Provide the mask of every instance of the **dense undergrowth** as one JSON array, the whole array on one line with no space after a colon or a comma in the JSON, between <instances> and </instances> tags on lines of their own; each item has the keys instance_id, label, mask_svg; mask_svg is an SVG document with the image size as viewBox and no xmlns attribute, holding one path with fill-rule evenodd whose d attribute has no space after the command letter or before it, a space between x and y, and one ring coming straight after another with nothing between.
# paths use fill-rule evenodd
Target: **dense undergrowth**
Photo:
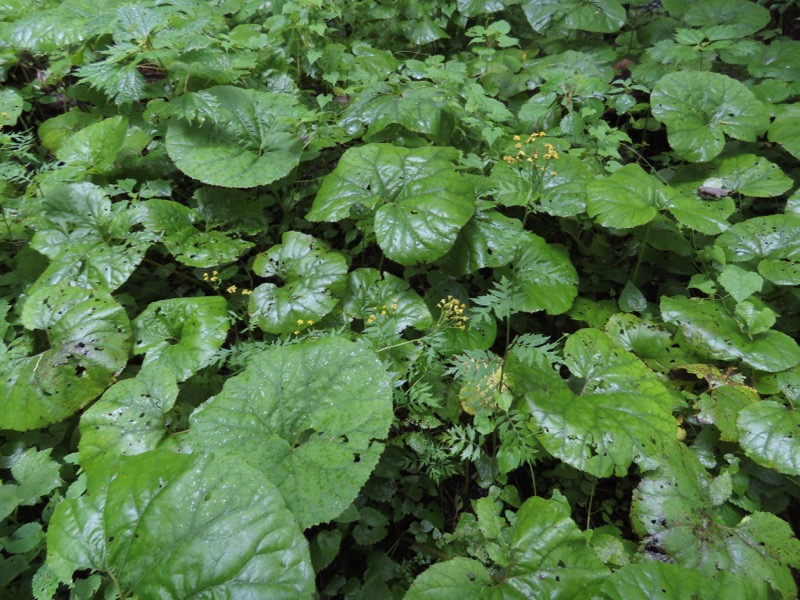
<instances>
[{"instance_id":1,"label":"dense undergrowth","mask_svg":"<svg viewBox=\"0 0 800 600\"><path fill-rule=\"evenodd\" d=\"M8 0L0 4L0 430L0 588L6 598L419 598L796 599L800 474L800 287L800 22L795 2L558 0L216 0Z\"/></svg>"}]
</instances>

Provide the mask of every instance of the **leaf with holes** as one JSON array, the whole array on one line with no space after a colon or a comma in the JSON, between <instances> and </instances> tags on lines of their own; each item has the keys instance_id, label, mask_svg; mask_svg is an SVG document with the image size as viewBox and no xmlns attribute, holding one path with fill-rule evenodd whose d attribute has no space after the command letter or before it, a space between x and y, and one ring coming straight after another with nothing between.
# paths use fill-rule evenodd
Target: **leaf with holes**
<instances>
[{"instance_id":1,"label":"leaf with holes","mask_svg":"<svg viewBox=\"0 0 800 600\"><path fill-rule=\"evenodd\" d=\"M125 282L141 262L147 249L157 237L147 231L140 231L141 212L124 202L112 203L102 188L89 182L58 187L47 192L42 203L38 229L31 243L33 248L50 258L51 262L39 280L38 285L63 282L93 288L101 287L113 291Z\"/></svg>"},{"instance_id":2,"label":"leaf with holes","mask_svg":"<svg viewBox=\"0 0 800 600\"><path fill-rule=\"evenodd\" d=\"M432 322L432 316L423 299L403 280L388 273L381 273L375 269L362 268L351 272L348 276L343 301L343 309L347 315L364 320L373 315L377 318L384 317L391 320L395 332L399 333L409 326L422 330L430 326Z\"/></svg>"},{"instance_id":3,"label":"leaf with holes","mask_svg":"<svg viewBox=\"0 0 800 600\"><path fill-rule=\"evenodd\" d=\"M97 402L84 412L81 418L81 437L79 445L80 463L84 469L98 472L100 468L97 463L107 462L114 464L119 463L121 457L136 455L154 449L167 434L166 415L173 405L178 395L178 387L175 375L170 367L156 362L143 367L135 378L123 380L110 387Z\"/></svg>"},{"instance_id":4,"label":"leaf with holes","mask_svg":"<svg viewBox=\"0 0 800 600\"><path fill-rule=\"evenodd\" d=\"M661 314L664 321L678 325L694 348L713 358L730 361L739 359L751 367L769 372L776 372L788 369L800 364L800 347L792 338L781 332L769 330L749 336L743 333L736 319L720 301L696 299L661 297Z\"/></svg>"},{"instance_id":5,"label":"leaf with holes","mask_svg":"<svg viewBox=\"0 0 800 600\"><path fill-rule=\"evenodd\" d=\"M214 230L200 229L195 226L196 213L184 205L169 200L153 199L144 203L144 212L143 223L166 247L176 260L186 265L201 268L209 268L236 260L254 245L250 242L239 239L237 234Z\"/></svg>"},{"instance_id":6,"label":"leaf with holes","mask_svg":"<svg viewBox=\"0 0 800 600\"><path fill-rule=\"evenodd\" d=\"M351 503L377 463L393 417L392 394L390 379L377 356L364 346L338 338L327 338L300 345L278 347L253 356L242 373L227 380L222 391L192 414L188 442L196 451L225 453L258 468L280 488L287 503L304 528L335 518Z\"/></svg>"},{"instance_id":7,"label":"leaf with holes","mask_svg":"<svg viewBox=\"0 0 800 600\"><path fill-rule=\"evenodd\" d=\"M333 294L343 288L347 271L346 260L342 254L329 250L325 244L309 235L293 231L283 233L282 243L257 256L253 264L253 270L259 276L277 281L262 284L255 288L250 297L248 310L255 323L263 330L270 333L283 334L304 329L321 319L331 311L338 301Z\"/></svg>"},{"instance_id":8,"label":"leaf with holes","mask_svg":"<svg viewBox=\"0 0 800 600\"><path fill-rule=\"evenodd\" d=\"M32 356L27 356L18 350L0 345L0 363L3 375L0 381L0 427L23 431L40 427L63 420L97 397L109 385L126 364L130 347L130 324L124 310L107 292L63 285L41 286L27 298L22 313L21 323L29 330L38 330L46 333L49 347Z\"/></svg>"},{"instance_id":9,"label":"leaf with holes","mask_svg":"<svg viewBox=\"0 0 800 600\"><path fill-rule=\"evenodd\" d=\"M715 491L714 482L691 450L677 443L671 453L662 460L658 470L644 476L633 496L632 517L635 530L642 536L647 547L665 560L673 560L681 566L694 569L707 577L714 577L721 571L728 571L742 576L763 586L768 586L786 600L795 599L797 591L790 568L800 566L800 542L794 537L788 524L774 515L761 512L746 516L734 525L727 524Z\"/></svg>"}]
</instances>

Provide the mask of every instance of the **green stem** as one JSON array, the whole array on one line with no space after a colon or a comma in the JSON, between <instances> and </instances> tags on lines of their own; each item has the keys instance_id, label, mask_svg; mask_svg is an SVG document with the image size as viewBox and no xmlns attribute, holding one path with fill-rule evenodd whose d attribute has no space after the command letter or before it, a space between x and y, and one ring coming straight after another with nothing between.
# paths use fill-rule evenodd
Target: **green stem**
<instances>
[{"instance_id":1,"label":"green stem","mask_svg":"<svg viewBox=\"0 0 800 600\"><path fill-rule=\"evenodd\" d=\"M636 264L630 281L635 285L638 275L639 270L645 249L648 241L652 223L652 220L647 226L641 248L638 255Z\"/></svg>"}]
</instances>

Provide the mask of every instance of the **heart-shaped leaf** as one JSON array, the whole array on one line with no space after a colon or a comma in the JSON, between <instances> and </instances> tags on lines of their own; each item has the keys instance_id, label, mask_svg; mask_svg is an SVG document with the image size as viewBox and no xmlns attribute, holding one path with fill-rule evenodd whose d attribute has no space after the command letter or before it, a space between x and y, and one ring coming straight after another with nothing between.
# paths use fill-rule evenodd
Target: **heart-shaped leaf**
<instances>
[{"instance_id":1,"label":"heart-shaped leaf","mask_svg":"<svg viewBox=\"0 0 800 600\"><path fill-rule=\"evenodd\" d=\"M522 8L529 23L534 30L541 33L554 23L562 24L570 29L607 33L617 32L626 21L626 13L624 7L615 0L594 0L590 2L586 0L525 0L522 4Z\"/></svg>"},{"instance_id":2,"label":"heart-shaped leaf","mask_svg":"<svg viewBox=\"0 0 800 600\"><path fill-rule=\"evenodd\" d=\"M359 319L367 319L373 316L386 316L392 319L395 332L400 333L406 328L412 326L420 330L431 326L432 316L423 299L404 281L388 273L381 273L374 269L362 268L354 271L348 275L347 283L343 303L345 313Z\"/></svg>"},{"instance_id":3,"label":"heart-shaped leaf","mask_svg":"<svg viewBox=\"0 0 800 600\"><path fill-rule=\"evenodd\" d=\"M306 344L274 348L252 357L243 373L227 380L222 391L192 414L188 443L200 450L225 452L258 468L280 488L287 503L304 528L335 518L351 503L376 465L384 446L377 441L386 439L393 414L390 379L377 356L365 347L339 338L326 338Z\"/></svg>"},{"instance_id":4,"label":"heart-shaped leaf","mask_svg":"<svg viewBox=\"0 0 800 600\"><path fill-rule=\"evenodd\" d=\"M62 501L54 513L47 532L48 564L63 582L72 583L74 571L88 569L113 579L120 597L156 598L160 597L183 598L208 596L209 592L227 597L309 598L313 597L313 575L307 542L276 487L244 461L211 456L178 454L162 449L127 458L117 469L117 477L91 495Z\"/></svg>"},{"instance_id":5,"label":"heart-shaped leaf","mask_svg":"<svg viewBox=\"0 0 800 600\"><path fill-rule=\"evenodd\" d=\"M800 104L784 105L782 112L775 119L769 129L768 135L770 141L781 144L786 150L796 158L800 159Z\"/></svg>"},{"instance_id":6,"label":"heart-shaped leaf","mask_svg":"<svg viewBox=\"0 0 800 600\"><path fill-rule=\"evenodd\" d=\"M293 127L299 122L301 113L292 97L285 94L244 89L228 86L215 86L202 92L212 98L210 114L205 114L201 124L176 118L169 123L166 138L166 146L170 157L182 172L204 183L226 187L244 188L265 185L285 176L299 164L303 143Z\"/></svg>"}]
</instances>

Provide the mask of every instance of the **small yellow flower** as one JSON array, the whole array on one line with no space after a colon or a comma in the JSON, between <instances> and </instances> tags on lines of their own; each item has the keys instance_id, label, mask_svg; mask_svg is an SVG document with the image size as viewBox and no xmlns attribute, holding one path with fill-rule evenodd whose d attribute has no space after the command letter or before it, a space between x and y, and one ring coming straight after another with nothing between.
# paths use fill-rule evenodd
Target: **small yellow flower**
<instances>
[{"instance_id":1,"label":"small yellow flower","mask_svg":"<svg viewBox=\"0 0 800 600\"><path fill-rule=\"evenodd\" d=\"M232 294L236 292L237 291L237 287L236 285L232 285L227 288L226 287L226 292L230 294Z\"/></svg>"},{"instance_id":2,"label":"small yellow flower","mask_svg":"<svg viewBox=\"0 0 800 600\"><path fill-rule=\"evenodd\" d=\"M292 333L295 335L299 335L300 331L298 330L296 330Z\"/></svg>"},{"instance_id":3,"label":"small yellow flower","mask_svg":"<svg viewBox=\"0 0 800 600\"><path fill-rule=\"evenodd\" d=\"M252 290L246 289L242 289L241 292L242 295L248 295L252 294Z\"/></svg>"},{"instance_id":4,"label":"small yellow flower","mask_svg":"<svg viewBox=\"0 0 800 600\"><path fill-rule=\"evenodd\" d=\"M302 325L304 324L304 320L300 319L297 320L297 325Z\"/></svg>"},{"instance_id":5,"label":"small yellow flower","mask_svg":"<svg viewBox=\"0 0 800 600\"><path fill-rule=\"evenodd\" d=\"M514 141L518 141L522 138L518 135L513 135L513 139Z\"/></svg>"},{"instance_id":6,"label":"small yellow flower","mask_svg":"<svg viewBox=\"0 0 800 600\"><path fill-rule=\"evenodd\" d=\"M306 322L308 326L310 326L314 324L315 323L311 320L307 320Z\"/></svg>"}]
</instances>

